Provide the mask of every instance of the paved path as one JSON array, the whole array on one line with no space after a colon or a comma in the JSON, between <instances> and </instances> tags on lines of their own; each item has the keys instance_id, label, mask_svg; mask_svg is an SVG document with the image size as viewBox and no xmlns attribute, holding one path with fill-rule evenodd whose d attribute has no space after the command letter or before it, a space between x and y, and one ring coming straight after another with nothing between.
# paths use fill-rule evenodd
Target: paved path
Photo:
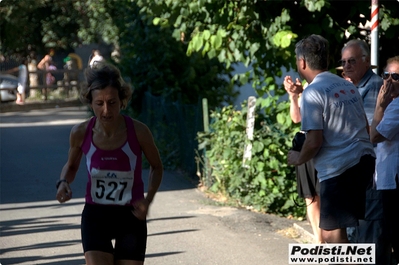
<instances>
[{"instance_id":1,"label":"paved path","mask_svg":"<svg viewBox=\"0 0 399 265\"><path fill-rule=\"evenodd\" d=\"M82 210L86 175L82 165L72 186L74 198L66 204L59 204L55 199L55 182L58 178L62 166L65 162L68 149L68 136L72 125L86 118L86 113L83 107L54 109L0 114L0 153L1 157L0 176L0 264L5 265L16 264L27 265L42 264L75 265L85 264L80 241L80 214ZM196 183L176 172L166 171L161 188L150 210L148 221L148 242L146 260L146 265L159 264L167 265L182 264L188 265L195 264L207 265L214 264L255 264L288 264L288 244L298 242L281 232L293 227L294 221L272 215L266 215L235 208L217 206L215 202L208 199L196 188ZM145 180L148 172L144 170L143 176Z\"/></svg>"}]
</instances>

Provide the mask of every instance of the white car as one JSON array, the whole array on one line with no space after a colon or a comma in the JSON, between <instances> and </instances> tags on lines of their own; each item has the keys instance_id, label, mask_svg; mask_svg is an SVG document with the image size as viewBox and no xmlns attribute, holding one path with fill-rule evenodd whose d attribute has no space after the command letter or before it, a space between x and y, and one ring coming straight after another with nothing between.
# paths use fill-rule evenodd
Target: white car
<instances>
[{"instance_id":1,"label":"white car","mask_svg":"<svg viewBox=\"0 0 399 265\"><path fill-rule=\"evenodd\" d=\"M18 78L12 75L8 74L0 74L0 101L2 102L11 101L15 101L17 98L17 96Z\"/></svg>"}]
</instances>

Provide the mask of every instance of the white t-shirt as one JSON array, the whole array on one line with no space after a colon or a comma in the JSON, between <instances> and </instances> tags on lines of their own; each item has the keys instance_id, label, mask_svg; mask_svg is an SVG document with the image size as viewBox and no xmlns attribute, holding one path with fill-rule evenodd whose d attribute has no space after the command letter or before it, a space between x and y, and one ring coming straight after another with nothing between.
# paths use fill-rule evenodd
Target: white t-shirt
<instances>
[{"instance_id":1,"label":"white t-shirt","mask_svg":"<svg viewBox=\"0 0 399 265\"><path fill-rule=\"evenodd\" d=\"M362 99L356 87L351 83L336 75L326 71L318 74L305 90L302 95L301 109L302 125L302 130L306 132L313 130L323 130L323 142L321 148L314 158L314 162L320 182L339 175L343 173L348 169L358 164L362 156L368 154L375 156L366 127L367 123L366 115L363 106Z\"/></svg>"}]
</instances>

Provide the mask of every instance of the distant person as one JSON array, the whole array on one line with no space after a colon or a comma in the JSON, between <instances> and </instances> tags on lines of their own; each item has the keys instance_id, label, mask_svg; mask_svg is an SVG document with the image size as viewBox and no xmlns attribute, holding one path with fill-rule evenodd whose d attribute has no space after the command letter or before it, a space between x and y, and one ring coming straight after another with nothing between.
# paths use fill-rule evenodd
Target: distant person
<instances>
[{"instance_id":1,"label":"distant person","mask_svg":"<svg viewBox=\"0 0 399 265\"><path fill-rule=\"evenodd\" d=\"M116 44L114 47L114 49L111 53L111 56L112 60L116 62L117 63L121 62L120 61L120 49L119 45Z\"/></svg>"},{"instance_id":2,"label":"distant person","mask_svg":"<svg viewBox=\"0 0 399 265\"><path fill-rule=\"evenodd\" d=\"M48 71L46 75L46 83L49 87L50 86L54 84L56 80L54 76L51 72L52 71L57 70L56 66L54 65L52 61L49 62Z\"/></svg>"},{"instance_id":3,"label":"distant person","mask_svg":"<svg viewBox=\"0 0 399 265\"><path fill-rule=\"evenodd\" d=\"M16 103L19 104L24 104L25 102L25 96L27 83L28 73L27 65L27 60L28 59L24 58L18 67L13 68L5 72L7 73L11 73L18 72L18 79L17 96Z\"/></svg>"},{"instance_id":4,"label":"distant person","mask_svg":"<svg viewBox=\"0 0 399 265\"><path fill-rule=\"evenodd\" d=\"M52 57L53 57L55 53L53 49L51 49L48 54L45 55L39 63L38 62L37 68L41 70L48 70L49 67L51 62L52 62Z\"/></svg>"},{"instance_id":5,"label":"distant person","mask_svg":"<svg viewBox=\"0 0 399 265\"><path fill-rule=\"evenodd\" d=\"M87 265L114 265L131 264L139 265L144 263L146 249L147 235L146 217L150 206L161 183L163 172L163 168L159 153L149 128L144 124L120 113L127 105L132 93L131 88L123 81L118 69L112 65L99 63L92 68L87 68L85 72L87 85L82 92L82 97L89 105L93 111L95 116L84 122L74 126L71 131L70 138L70 147L67 162L63 168L58 182L56 186L57 190L56 198L61 204L72 198L72 191L70 185L75 179L83 153L86 157L86 166L88 173L88 179L86 188L85 205L82 213L81 230L83 248ZM144 197L144 184L142 178L142 154L144 154L150 166L149 173L148 190ZM111 240L115 240L115 246Z\"/></svg>"},{"instance_id":6,"label":"distant person","mask_svg":"<svg viewBox=\"0 0 399 265\"><path fill-rule=\"evenodd\" d=\"M93 52L90 60L89 65L91 68L97 63L102 62L104 59L99 50L93 50Z\"/></svg>"},{"instance_id":7,"label":"distant person","mask_svg":"<svg viewBox=\"0 0 399 265\"><path fill-rule=\"evenodd\" d=\"M55 53L53 49L50 49L49 53L44 56L37 66L37 69L41 70L46 72L41 74L39 79L41 84L45 86L42 89L42 94L46 96L48 92L48 86L54 83L55 82L55 78L54 77L50 72L49 74L50 68L52 64L52 57L53 57Z\"/></svg>"},{"instance_id":8,"label":"distant person","mask_svg":"<svg viewBox=\"0 0 399 265\"><path fill-rule=\"evenodd\" d=\"M74 63L75 66L76 64L76 68L80 70L81 69L83 69L83 65L81 57L78 54L74 53L69 53L68 56Z\"/></svg>"},{"instance_id":9,"label":"distant person","mask_svg":"<svg viewBox=\"0 0 399 265\"><path fill-rule=\"evenodd\" d=\"M375 157L373 146L370 141L367 126L367 121L360 94L352 83L328 71L329 45L326 39L318 35L312 35L297 42L295 50L298 72L301 78L306 80L309 85L302 93L302 100L300 108L301 116L301 128L307 135L301 151L289 151L287 157L289 165L300 165L313 159L318 178L320 182L320 225L323 242L330 243L349 243L345 228L357 226L359 219L364 218L365 210L366 187L372 178L374 173Z\"/></svg>"},{"instance_id":10,"label":"distant person","mask_svg":"<svg viewBox=\"0 0 399 265\"><path fill-rule=\"evenodd\" d=\"M376 189L382 193L382 204L377 205L383 210L383 227L386 233L384 238L385 244L389 247L388 258L390 257L390 249L392 246L394 258L396 259L395 265L399 263L399 214L399 188L398 184L399 168L399 76L399 56L395 56L387 60L387 64L382 75L384 82L377 99L375 112L370 131L370 138L373 143L377 143L376 152L376 170L375 179ZM389 264L380 262L379 264ZM390 260L385 261L390 263Z\"/></svg>"},{"instance_id":11,"label":"distant person","mask_svg":"<svg viewBox=\"0 0 399 265\"><path fill-rule=\"evenodd\" d=\"M297 183L297 192L299 197L305 200L307 216L313 231L313 234L315 239L315 243L322 243L321 229L319 228L320 216L320 186L316 171L312 159L307 162L295 167ZM295 123L301 122L300 105L300 97L305 87L303 87L299 79L295 79L295 83L289 75L284 78L284 87L289 96L290 104L290 114L291 120ZM296 134L294 141L299 141L295 144L301 146L292 146L296 151L300 151L303 143L302 141L306 136L305 132L301 131Z\"/></svg>"},{"instance_id":12,"label":"distant person","mask_svg":"<svg viewBox=\"0 0 399 265\"><path fill-rule=\"evenodd\" d=\"M63 69L65 70L64 75L64 80L69 86L69 82L75 80L77 80L77 74L72 71L77 69L72 59L68 56L65 58L64 59L64 64Z\"/></svg>"}]
</instances>

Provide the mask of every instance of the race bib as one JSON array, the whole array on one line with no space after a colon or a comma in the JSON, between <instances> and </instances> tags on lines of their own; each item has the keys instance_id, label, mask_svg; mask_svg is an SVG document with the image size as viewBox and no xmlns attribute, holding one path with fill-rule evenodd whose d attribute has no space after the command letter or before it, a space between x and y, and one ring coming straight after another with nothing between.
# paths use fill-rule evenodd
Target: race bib
<instances>
[{"instance_id":1,"label":"race bib","mask_svg":"<svg viewBox=\"0 0 399 265\"><path fill-rule=\"evenodd\" d=\"M91 173L91 196L94 203L103 204L124 205L129 204L132 198L132 190L134 178L134 171L124 171L102 170L92 168Z\"/></svg>"}]
</instances>

